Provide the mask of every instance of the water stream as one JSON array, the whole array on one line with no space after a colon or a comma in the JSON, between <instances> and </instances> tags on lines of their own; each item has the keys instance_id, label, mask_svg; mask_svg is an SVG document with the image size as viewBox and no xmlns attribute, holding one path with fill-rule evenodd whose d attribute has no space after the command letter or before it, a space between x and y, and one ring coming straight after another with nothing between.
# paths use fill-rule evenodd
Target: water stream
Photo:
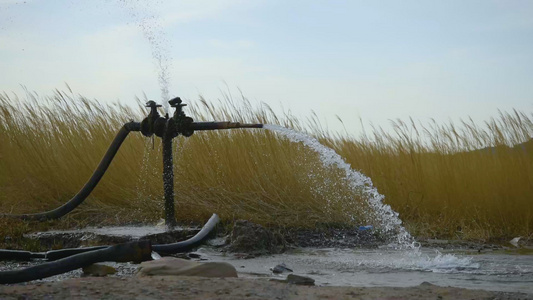
<instances>
[{"instance_id":1,"label":"water stream","mask_svg":"<svg viewBox=\"0 0 533 300\"><path fill-rule=\"evenodd\" d=\"M338 154L332 149L323 145L315 138L303 133L277 125L265 124L264 128L278 133L284 136L293 142L300 142L317 152L323 165L327 167L332 166L343 170L345 179L350 189L363 195L364 200L367 201L372 210L366 213L372 214L372 219L377 221L379 226L378 230L382 231L389 238L392 247L402 249L416 248L415 241L409 233L403 226L398 213L393 210L389 205L382 203L385 197L379 193L372 183L371 179L360 172L352 169L350 165ZM357 206L357 203L352 204Z\"/></svg>"},{"instance_id":2,"label":"water stream","mask_svg":"<svg viewBox=\"0 0 533 300\"><path fill-rule=\"evenodd\" d=\"M443 253L435 249L422 249L419 245L403 226L398 214L390 206L383 203L384 198L373 185L370 178L355 170L339 155L332 149L323 145L316 139L306 134L276 125L265 125L263 128L279 133L294 142L302 143L318 153L323 166L332 166L342 170L349 187L353 190L362 190L365 199L373 210L369 212L377 220L380 227L375 229L390 233L389 237L392 243L381 249L357 250L321 249L305 249L293 254L278 255L276 259L298 266L304 273L319 275L319 282L323 284L372 286L379 285L406 286L418 281L418 284L430 278L450 284L467 287L472 287L485 279L491 282L500 282L495 290L505 290L510 283L509 277L521 287L522 281L531 282L533 271L533 262L521 257L510 260L501 256L467 256L454 253ZM270 259L260 259L243 264L253 273L262 274L269 270L264 268L265 264L272 263ZM490 279L486 276L503 276L504 278ZM463 283L463 280L471 280L472 285ZM525 291L531 292L532 290L520 288ZM449 274L444 276L434 274Z\"/></svg>"}]
</instances>

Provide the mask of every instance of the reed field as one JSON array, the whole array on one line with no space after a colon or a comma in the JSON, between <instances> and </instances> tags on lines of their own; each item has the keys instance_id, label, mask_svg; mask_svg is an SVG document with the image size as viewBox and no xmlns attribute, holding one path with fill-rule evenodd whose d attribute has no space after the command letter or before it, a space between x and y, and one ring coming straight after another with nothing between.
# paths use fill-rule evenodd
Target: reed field
<instances>
[{"instance_id":1,"label":"reed field","mask_svg":"<svg viewBox=\"0 0 533 300\"><path fill-rule=\"evenodd\" d=\"M350 137L325 131L314 118L299 120L289 115L277 115L266 105L252 106L244 97L237 99L227 97L221 101L208 102L201 98L185 108L185 112L197 121L226 120L253 123L277 124L309 133L337 152L355 169L370 177L387 204L397 211L409 231L417 237L449 238L485 241L512 238L518 236L533 239L533 115L520 111L504 112L480 125L470 120L458 124L418 123L411 120L395 120L391 132L376 127L360 137ZM375 221L368 217L368 207L362 196L349 189L339 169L323 166L317 153L298 143L294 143L274 132L258 129L237 129L195 133L190 138L180 137L174 139L174 162L177 222L203 224L213 212L219 214L224 222L244 218L260 224L287 227L311 227L337 225L353 226L371 224ZM141 100L137 107L103 103L85 98L70 91L57 91L50 96L40 96L29 92L23 97L6 93L0 94L0 213L28 213L49 210L61 205L75 195L89 178L121 126L130 120L141 121L148 113ZM157 222L163 215L162 159L160 138L147 138L136 132L131 132L101 181L85 202L61 221L46 222L50 226L72 226ZM40 225L4 218L0 223L0 236L15 235Z\"/></svg>"}]
</instances>

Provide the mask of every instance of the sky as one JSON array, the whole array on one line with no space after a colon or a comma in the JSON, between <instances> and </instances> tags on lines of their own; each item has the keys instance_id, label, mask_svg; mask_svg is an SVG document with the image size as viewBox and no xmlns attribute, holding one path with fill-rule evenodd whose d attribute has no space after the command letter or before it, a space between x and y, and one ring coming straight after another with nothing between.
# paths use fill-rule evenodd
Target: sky
<instances>
[{"instance_id":1,"label":"sky","mask_svg":"<svg viewBox=\"0 0 533 300\"><path fill-rule=\"evenodd\" d=\"M411 117L424 123L433 118L440 122L470 117L479 122L498 115L498 109L508 111L514 108L529 114L533 111L533 1L450 0L360 1L197 0L185 1L103 0L86 1L64 0L0 0L0 91L24 97L24 88L44 96L52 94L55 89L65 90L67 83L74 92L88 98L134 105L136 96L162 102L162 98L179 96L189 103L198 101L199 95L215 101L228 92L237 97L241 92L253 103L265 102L277 112L289 111L303 119L315 112L329 130L358 134L361 130L360 119L366 124L387 127L391 119ZM166 82L168 93L162 92L162 82Z\"/></svg>"}]
</instances>

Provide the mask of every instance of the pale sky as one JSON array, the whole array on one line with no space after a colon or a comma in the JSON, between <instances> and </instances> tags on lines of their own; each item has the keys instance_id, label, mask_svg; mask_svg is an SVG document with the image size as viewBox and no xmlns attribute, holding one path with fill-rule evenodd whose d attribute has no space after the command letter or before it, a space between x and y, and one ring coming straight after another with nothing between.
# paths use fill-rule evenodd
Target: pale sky
<instances>
[{"instance_id":1,"label":"pale sky","mask_svg":"<svg viewBox=\"0 0 533 300\"><path fill-rule=\"evenodd\" d=\"M413 117L424 122L432 118L443 121L471 116L478 122L497 115L498 109L507 110L514 108L530 114L533 110L533 1L446 0L390 1L276 1L199 0L189 1L97 0L91 1L0 0L0 91L24 96L23 86L42 95L51 95L54 89L64 89L67 82L76 93L103 101L117 101L134 104L135 95L161 101L160 68L152 53L158 53L166 70L170 97L179 96L190 102L197 101L200 94L209 100L219 99L228 87L234 95L240 89L253 103L265 102L278 111L283 108L301 116L309 116L312 109L332 130L343 130L335 115L343 119L349 132L360 132L359 117L365 122L386 126L389 119Z\"/></svg>"}]
</instances>

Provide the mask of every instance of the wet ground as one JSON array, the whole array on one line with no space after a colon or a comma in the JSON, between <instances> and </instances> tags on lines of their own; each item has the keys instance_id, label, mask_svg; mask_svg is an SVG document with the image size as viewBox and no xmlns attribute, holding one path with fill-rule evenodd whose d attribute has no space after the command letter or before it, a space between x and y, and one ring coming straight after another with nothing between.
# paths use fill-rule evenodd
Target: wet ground
<instances>
[{"instance_id":1,"label":"wet ground","mask_svg":"<svg viewBox=\"0 0 533 300\"><path fill-rule=\"evenodd\" d=\"M289 253L248 259L240 259L232 255L222 255L212 249L205 248L198 251L210 259L229 262L234 265L243 276L252 277L262 276L275 278L280 277L284 278L288 273L278 274L273 274L270 269L279 264L283 263L296 274L310 277L314 279L318 285L339 286L372 287L376 286L399 287L417 286L424 282L428 282L437 285L496 291L517 292L533 294L533 255L523 255L511 254L500 251L480 254L468 253L464 251L428 249L403 251L386 249L315 249L311 248L297 249Z\"/></svg>"},{"instance_id":2,"label":"wet ground","mask_svg":"<svg viewBox=\"0 0 533 300\"><path fill-rule=\"evenodd\" d=\"M200 256L192 255L197 259L208 261L222 261L229 262L237 268L240 277L249 278L270 278L283 279L290 273L314 278L316 284L322 286L385 287L406 287L417 286L426 281L435 285L494 291L527 293L533 296L533 256L505 253L501 251L479 254L467 253L463 251L427 249L416 251L405 251L385 249L340 249L328 248L324 249L310 248L294 249L288 253L244 259L238 254L223 253L211 247L204 247L195 252ZM137 265L128 263L105 263L114 267L119 271L111 277L131 277L136 273ZM1 262L0 270L9 270L26 267L40 263L39 261L31 262ZM49 278L42 280L47 282L82 277L82 270L77 270ZM275 266L282 263L293 271L276 274L271 271Z\"/></svg>"},{"instance_id":3,"label":"wet ground","mask_svg":"<svg viewBox=\"0 0 533 300\"><path fill-rule=\"evenodd\" d=\"M81 229L67 230L58 230L26 234L25 237L29 239L36 240L44 249L57 248L59 244L61 248L74 248L87 246L110 245L141 239L148 239L154 244L166 244L187 239L195 235L201 229L198 227L177 227L168 232L164 225L147 225L145 226L128 226L106 227L89 227Z\"/></svg>"},{"instance_id":4,"label":"wet ground","mask_svg":"<svg viewBox=\"0 0 533 300\"><path fill-rule=\"evenodd\" d=\"M379 287L404 287L417 286L426 281L436 285L509 292L520 292L533 295L533 251L526 248L507 249L489 245L473 245L448 241L427 241L423 244L428 246L413 250L395 250L385 247L357 248L342 247L344 242L328 248L307 247L293 249L281 254L252 257L243 253L230 253L221 251L219 246L224 245L224 237L209 241L211 246L202 247L195 252L196 255L190 255L191 259L211 261L224 261L233 264L241 277L256 278L273 278L284 279L289 272L276 274L271 271L277 265L283 263L296 274L313 278L317 285L326 286ZM135 238L164 234L164 228L152 227L121 227L112 229L106 228L95 228L83 231L62 232L58 235L73 234L76 238L101 235L122 237L134 234ZM105 263L116 268L118 272L111 277L127 278L134 276L138 266L134 264ZM42 261L30 262L0 262L0 271L18 269L41 263ZM47 282L82 277L82 270L77 270L43 280ZM189 236L198 229L187 228ZM46 234L38 234L41 238L50 239ZM162 239L172 239L170 235ZM183 236L180 232L175 236Z\"/></svg>"}]
</instances>

